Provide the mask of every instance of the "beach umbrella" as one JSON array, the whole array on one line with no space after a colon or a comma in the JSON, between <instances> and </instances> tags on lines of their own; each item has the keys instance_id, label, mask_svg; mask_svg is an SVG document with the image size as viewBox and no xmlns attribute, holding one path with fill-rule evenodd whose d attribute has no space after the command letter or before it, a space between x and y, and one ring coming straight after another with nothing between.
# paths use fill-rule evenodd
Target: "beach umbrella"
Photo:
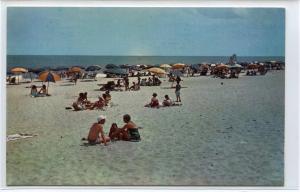
<instances>
[{"instance_id":1,"label":"beach umbrella","mask_svg":"<svg viewBox=\"0 0 300 192\"><path fill-rule=\"evenodd\" d=\"M154 68L146 69L150 72L156 74L166 74L166 72L162 69L156 67L152 67Z\"/></svg>"},{"instance_id":2,"label":"beach umbrella","mask_svg":"<svg viewBox=\"0 0 300 192\"><path fill-rule=\"evenodd\" d=\"M231 69L234 68L242 68L242 66L238 64L233 64L235 65L231 65L227 66Z\"/></svg>"},{"instance_id":3,"label":"beach umbrella","mask_svg":"<svg viewBox=\"0 0 300 192\"><path fill-rule=\"evenodd\" d=\"M57 74L53 72L49 71L45 71L40 73L38 78L44 82L48 82L47 89L47 95L48 93L49 82L53 82L55 83L57 81L61 80L60 76Z\"/></svg>"},{"instance_id":4,"label":"beach umbrella","mask_svg":"<svg viewBox=\"0 0 300 192\"><path fill-rule=\"evenodd\" d=\"M172 64L172 69L181 69L185 67L186 65L182 63L177 63L173 65Z\"/></svg>"},{"instance_id":5,"label":"beach umbrella","mask_svg":"<svg viewBox=\"0 0 300 192\"><path fill-rule=\"evenodd\" d=\"M249 64L247 67L247 69L257 69L258 67L258 65L254 64Z\"/></svg>"},{"instance_id":6,"label":"beach umbrella","mask_svg":"<svg viewBox=\"0 0 300 192\"><path fill-rule=\"evenodd\" d=\"M123 75L127 75L128 74L126 70L125 69L117 68L109 68L111 69L106 69L104 72L104 73L109 74Z\"/></svg>"},{"instance_id":7,"label":"beach umbrella","mask_svg":"<svg viewBox=\"0 0 300 192\"><path fill-rule=\"evenodd\" d=\"M107 69L108 69L121 68L119 66L112 64L108 64L104 67Z\"/></svg>"},{"instance_id":8,"label":"beach umbrella","mask_svg":"<svg viewBox=\"0 0 300 192\"><path fill-rule=\"evenodd\" d=\"M84 70L89 71L94 71L101 70L101 67L98 65L91 65L93 66L89 66Z\"/></svg>"},{"instance_id":9,"label":"beach umbrella","mask_svg":"<svg viewBox=\"0 0 300 192\"><path fill-rule=\"evenodd\" d=\"M168 64L161 64L160 67L165 69L170 68L172 67Z\"/></svg>"},{"instance_id":10,"label":"beach umbrella","mask_svg":"<svg viewBox=\"0 0 300 192\"><path fill-rule=\"evenodd\" d=\"M12 68L11 71L12 73L17 74L26 73L29 71L27 69L20 67L14 67L16 68ZM18 77L18 85L19 83L19 75Z\"/></svg>"},{"instance_id":11,"label":"beach umbrella","mask_svg":"<svg viewBox=\"0 0 300 192\"><path fill-rule=\"evenodd\" d=\"M20 67L14 67L16 68L12 68L11 71L13 73L24 73L28 72L28 70L24 68Z\"/></svg>"},{"instance_id":12,"label":"beach umbrella","mask_svg":"<svg viewBox=\"0 0 300 192\"><path fill-rule=\"evenodd\" d=\"M229 66L224 64L220 64L215 67L218 69L225 69L229 67Z\"/></svg>"},{"instance_id":13,"label":"beach umbrella","mask_svg":"<svg viewBox=\"0 0 300 192\"><path fill-rule=\"evenodd\" d=\"M75 67L71 67L69 70L70 72L75 73L79 73L83 70L79 67L73 66Z\"/></svg>"}]
</instances>

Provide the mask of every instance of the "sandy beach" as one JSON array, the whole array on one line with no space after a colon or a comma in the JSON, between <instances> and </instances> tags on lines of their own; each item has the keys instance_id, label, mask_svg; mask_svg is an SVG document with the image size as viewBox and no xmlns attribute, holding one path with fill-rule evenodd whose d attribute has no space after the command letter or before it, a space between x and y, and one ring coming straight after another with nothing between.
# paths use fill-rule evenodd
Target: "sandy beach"
<instances>
[{"instance_id":1,"label":"sandy beach","mask_svg":"<svg viewBox=\"0 0 300 192\"><path fill-rule=\"evenodd\" d=\"M213 186L282 186L284 182L284 71L272 71L263 76L242 76L238 79L223 79L208 77L195 77L183 78L181 94L183 102L182 106L154 109L143 107L146 103L150 101L152 93L156 92L161 102L165 93L174 99L175 94L168 81L162 78L162 85L155 87L141 87L141 91L119 92L111 92L113 105L105 111L97 110L78 111L66 110L76 99L79 92L88 92L88 99L94 102L101 93L97 84L110 80L105 78L100 78L96 81L88 82L78 82L76 86L64 81L50 83L49 92L52 96L35 98L29 97L30 89L25 87L33 84L41 86L41 82L16 85L7 85L7 135L19 133L38 134L36 137L7 142L6 171L7 185L142 185L190 185ZM142 138L141 142L116 141L108 145L84 146L81 138L87 136L90 126L95 122L98 115L107 115L107 120L104 128L107 135L112 123L116 122L119 126L123 125L122 116L126 113L130 114L134 122L141 127L140 132Z\"/></svg>"}]
</instances>

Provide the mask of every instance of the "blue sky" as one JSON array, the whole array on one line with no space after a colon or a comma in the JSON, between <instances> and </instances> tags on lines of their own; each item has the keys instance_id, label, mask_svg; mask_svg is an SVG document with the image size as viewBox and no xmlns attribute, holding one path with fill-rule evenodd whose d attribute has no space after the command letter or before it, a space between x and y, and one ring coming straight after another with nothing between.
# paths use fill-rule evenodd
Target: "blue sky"
<instances>
[{"instance_id":1,"label":"blue sky","mask_svg":"<svg viewBox=\"0 0 300 192\"><path fill-rule=\"evenodd\" d=\"M57 8L41 7L37 8L9 7L7 13L7 54L12 55L87 55L126 56L130 55L135 56L227 56L235 53L239 56L284 56L285 32L285 10L280 8Z\"/></svg>"}]
</instances>

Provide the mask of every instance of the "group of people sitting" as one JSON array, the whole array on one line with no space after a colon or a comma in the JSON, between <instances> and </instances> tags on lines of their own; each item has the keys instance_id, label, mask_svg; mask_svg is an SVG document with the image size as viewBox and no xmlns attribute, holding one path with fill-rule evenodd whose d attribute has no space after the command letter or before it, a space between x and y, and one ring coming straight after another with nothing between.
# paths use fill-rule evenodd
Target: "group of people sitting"
<instances>
[{"instance_id":1,"label":"group of people sitting","mask_svg":"<svg viewBox=\"0 0 300 192\"><path fill-rule=\"evenodd\" d=\"M97 109L104 110L104 108L108 106L111 100L111 96L109 91L107 90L103 95L102 93L102 97L100 96L99 96L97 101L93 102L90 102L87 98L87 92L83 93L79 93L79 97L78 98L72 105L75 111L88 110L86 109L92 110Z\"/></svg>"},{"instance_id":2,"label":"group of people sitting","mask_svg":"<svg viewBox=\"0 0 300 192\"><path fill-rule=\"evenodd\" d=\"M108 136L105 136L104 129L104 125L106 121L106 117L102 115L101 115L97 118L97 122L92 125L89 131L87 138L82 138L82 140L88 140L88 144L92 145L104 143L106 146L108 142L118 140L130 141L134 141L136 142L141 140L138 128L135 123L131 121L131 116L127 114L123 116L123 120L125 124L122 128L119 128L115 122L111 126Z\"/></svg>"},{"instance_id":3,"label":"group of people sitting","mask_svg":"<svg viewBox=\"0 0 300 192\"><path fill-rule=\"evenodd\" d=\"M42 85L41 90L40 88L39 92L36 85L32 85L31 88L30 96L33 97L39 97L50 96L47 91L46 85Z\"/></svg>"},{"instance_id":4,"label":"group of people sitting","mask_svg":"<svg viewBox=\"0 0 300 192\"><path fill-rule=\"evenodd\" d=\"M164 99L160 105L160 103L157 97L157 93L153 93L150 103L146 104L145 107L156 108L162 107L166 107L178 105L180 104L175 103L179 101L174 102L168 95L166 95L164 97Z\"/></svg>"},{"instance_id":5,"label":"group of people sitting","mask_svg":"<svg viewBox=\"0 0 300 192\"><path fill-rule=\"evenodd\" d=\"M150 76L147 80L147 78L143 78L140 83L141 86L160 86L161 82L162 83L160 79L154 75L153 74L152 79Z\"/></svg>"}]
</instances>

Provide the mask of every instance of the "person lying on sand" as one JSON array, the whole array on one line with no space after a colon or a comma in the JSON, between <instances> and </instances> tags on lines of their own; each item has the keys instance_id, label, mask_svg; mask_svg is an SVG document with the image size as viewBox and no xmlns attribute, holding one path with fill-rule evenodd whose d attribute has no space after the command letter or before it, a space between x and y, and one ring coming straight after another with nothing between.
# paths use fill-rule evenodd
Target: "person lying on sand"
<instances>
[{"instance_id":1,"label":"person lying on sand","mask_svg":"<svg viewBox=\"0 0 300 192\"><path fill-rule=\"evenodd\" d=\"M139 141L141 140L139 132L137 127L135 123L131 121L131 119L130 115L127 114L123 116L123 120L125 124L122 128L118 128L117 124L115 123L113 123L110 129L109 136L111 140L115 140L115 139L119 140L132 141Z\"/></svg>"},{"instance_id":2,"label":"person lying on sand","mask_svg":"<svg viewBox=\"0 0 300 192\"><path fill-rule=\"evenodd\" d=\"M159 108L159 102L157 98L156 99L157 95L156 93L152 93L154 94L151 96L153 96L150 103L145 105L145 107L158 108Z\"/></svg>"},{"instance_id":3,"label":"person lying on sand","mask_svg":"<svg viewBox=\"0 0 300 192\"><path fill-rule=\"evenodd\" d=\"M162 104L164 105L162 106L172 106L174 103L169 97L168 95L165 95L165 98Z\"/></svg>"},{"instance_id":4,"label":"person lying on sand","mask_svg":"<svg viewBox=\"0 0 300 192\"><path fill-rule=\"evenodd\" d=\"M97 144L104 143L105 146L108 144L106 143L110 141L110 138L105 136L103 129L104 123L105 125L106 117L102 115L100 115L97 119L97 123L95 123L91 126L87 139L89 143L90 144L94 145Z\"/></svg>"}]
</instances>

